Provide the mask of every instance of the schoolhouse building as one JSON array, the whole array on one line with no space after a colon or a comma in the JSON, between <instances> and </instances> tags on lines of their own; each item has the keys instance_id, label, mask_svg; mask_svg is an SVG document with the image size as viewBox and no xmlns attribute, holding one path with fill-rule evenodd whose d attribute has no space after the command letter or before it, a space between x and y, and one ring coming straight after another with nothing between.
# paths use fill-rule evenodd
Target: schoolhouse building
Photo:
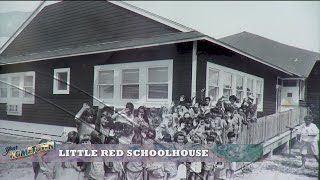
<instances>
[{"instance_id":1,"label":"schoolhouse building","mask_svg":"<svg viewBox=\"0 0 320 180\"><path fill-rule=\"evenodd\" d=\"M280 111L280 106L295 105L304 99L305 79L309 73L309 69L301 68L300 71L291 67L289 62L282 63L282 59L269 59L248 51L224 39L218 40L187 27L121 1L63 1L48 6L42 5L37 10L14 35L1 50L0 61L0 119L5 121L24 122L60 126L75 127L74 116L85 102L94 107L103 102L115 108L123 108L127 102L132 102L137 109L141 104L150 107L159 107L179 101L180 95L199 98L204 87L206 96L212 96L215 102L222 96L236 95L241 101L250 94L254 95L258 108L258 116L270 115ZM297 59L299 64L306 65L300 57L292 57L292 63ZM287 101L283 100L283 96L287 96ZM262 49L258 52L263 52L268 49ZM252 46L259 46L253 42ZM278 86L282 87L280 93Z\"/></svg>"}]
</instances>

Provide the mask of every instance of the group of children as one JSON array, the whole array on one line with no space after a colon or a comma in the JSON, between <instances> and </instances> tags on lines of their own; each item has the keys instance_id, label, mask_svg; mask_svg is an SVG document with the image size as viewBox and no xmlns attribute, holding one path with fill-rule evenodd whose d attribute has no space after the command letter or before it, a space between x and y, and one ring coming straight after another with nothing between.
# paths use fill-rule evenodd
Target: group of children
<instances>
[{"instance_id":1,"label":"group of children","mask_svg":"<svg viewBox=\"0 0 320 180\"><path fill-rule=\"evenodd\" d=\"M135 111L133 103L128 102L123 110L117 111L101 103L96 113L88 104L84 104L75 117L77 125L77 132L73 131L68 134L67 143L74 144L138 144L169 143L181 143L214 144L235 143L243 125L256 121L256 105L253 103L254 99L251 95L243 101L239 107L237 104L238 100L236 96L232 95L228 99L224 97L220 98L214 106L212 97L205 97L196 102L196 98L186 98L182 96L177 104L172 103L170 107L152 108L149 109L142 105ZM172 162L90 162L81 163L64 162L52 168L37 163L38 169L34 179L40 179L44 176L49 179L58 179L115 180L125 179L129 180L156 179L168 180L185 178L186 179L215 179L217 170L217 162L186 162L182 163ZM233 178L234 172L236 168L234 163L230 163L230 167L227 167L227 177ZM185 174L181 175L184 170Z\"/></svg>"}]
</instances>

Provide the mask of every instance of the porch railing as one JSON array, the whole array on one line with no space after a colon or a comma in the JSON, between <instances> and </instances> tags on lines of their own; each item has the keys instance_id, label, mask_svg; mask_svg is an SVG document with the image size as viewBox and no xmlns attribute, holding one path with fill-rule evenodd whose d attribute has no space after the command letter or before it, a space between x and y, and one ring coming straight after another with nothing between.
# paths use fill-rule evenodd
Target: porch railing
<instances>
[{"instance_id":1,"label":"porch railing","mask_svg":"<svg viewBox=\"0 0 320 180\"><path fill-rule=\"evenodd\" d=\"M300 125L304 122L303 118L307 113L307 108L303 107L298 107L300 108L297 108L282 112L275 114L270 115L259 118L258 119L256 123L251 123L246 126L242 126L242 130L238 138L238 144L259 144L264 142L285 132L289 130L288 127L294 127Z\"/></svg>"}]
</instances>

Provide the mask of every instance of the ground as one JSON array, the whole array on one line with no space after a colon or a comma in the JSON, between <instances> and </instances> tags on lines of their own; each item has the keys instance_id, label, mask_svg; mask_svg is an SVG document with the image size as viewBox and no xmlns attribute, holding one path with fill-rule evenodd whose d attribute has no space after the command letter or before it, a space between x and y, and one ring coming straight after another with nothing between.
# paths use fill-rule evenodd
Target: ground
<instances>
[{"instance_id":1,"label":"ground","mask_svg":"<svg viewBox=\"0 0 320 180\"><path fill-rule=\"evenodd\" d=\"M295 157L288 157L288 155L282 154L276 154L270 159L265 158L260 162L253 163L248 166L244 171L239 170L236 175L236 180L288 180L318 180L318 164L315 159L307 158L306 169L302 169L298 167L301 163L301 158L298 154L297 150L293 148L292 153ZM33 171L31 163L15 163L1 164L0 162L0 180L33 180ZM37 140L25 138L18 138L10 136L5 136L1 135L0 140L0 144L13 143L35 143L39 141Z\"/></svg>"}]
</instances>

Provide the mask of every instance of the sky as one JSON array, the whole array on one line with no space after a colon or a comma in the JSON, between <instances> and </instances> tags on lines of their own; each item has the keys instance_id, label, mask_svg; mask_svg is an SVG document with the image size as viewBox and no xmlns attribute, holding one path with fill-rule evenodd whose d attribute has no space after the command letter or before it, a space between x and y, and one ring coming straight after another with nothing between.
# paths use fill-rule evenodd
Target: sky
<instances>
[{"instance_id":1,"label":"sky","mask_svg":"<svg viewBox=\"0 0 320 180\"><path fill-rule=\"evenodd\" d=\"M258 1L260 2L249 1L197 1L130 1L131 4L184 25L218 39L227 36L245 31L265 37L285 44L313 51L320 52L320 1L311 1L307 2L301 1ZM35 1L0 1L0 13L14 11L32 11L40 3Z\"/></svg>"}]
</instances>

